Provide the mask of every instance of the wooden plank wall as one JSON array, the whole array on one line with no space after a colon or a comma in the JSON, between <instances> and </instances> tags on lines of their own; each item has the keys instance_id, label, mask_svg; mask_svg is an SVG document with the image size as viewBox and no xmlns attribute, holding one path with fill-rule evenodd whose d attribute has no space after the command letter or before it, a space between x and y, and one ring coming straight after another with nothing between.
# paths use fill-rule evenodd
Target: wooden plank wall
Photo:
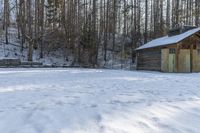
<instances>
[{"instance_id":1,"label":"wooden plank wall","mask_svg":"<svg viewBox=\"0 0 200 133\"><path fill-rule=\"evenodd\" d=\"M161 71L161 50L160 48L157 48L153 49L149 49L138 51L137 58L137 69L140 70L146 70Z\"/></svg>"}]
</instances>

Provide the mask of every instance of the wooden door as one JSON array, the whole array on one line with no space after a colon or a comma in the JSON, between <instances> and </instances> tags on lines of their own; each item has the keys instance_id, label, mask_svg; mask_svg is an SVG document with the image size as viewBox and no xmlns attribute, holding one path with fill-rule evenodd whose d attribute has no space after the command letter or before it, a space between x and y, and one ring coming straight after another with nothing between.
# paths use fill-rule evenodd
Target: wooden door
<instances>
[{"instance_id":1,"label":"wooden door","mask_svg":"<svg viewBox=\"0 0 200 133\"><path fill-rule=\"evenodd\" d=\"M200 50L193 50L193 59L192 57L193 61L192 59L193 65L192 71L195 72L200 72Z\"/></svg>"},{"instance_id":2,"label":"wooden door","mask_svg":"<svg viewBox=\"0 0 200 133\"><path fill-rule=\"evenodd\" d=\"M169 64L168 66L169 58L169 49L162 49L161 52L162 53L161 56L161 71L164 72L168 72L169 71L168 68Z\"/></svg>"},{"instance_id":3,"label":"wooden door","mask_svg":"<svg viewBox=\"0 0 200 133\"><path fill-rule=\"evenodd\" d=\"M169 58L168 63L169 72L175 72L175 54L169 54Z\"/></svg>"},{"instance_id":4,"label":"wooden door","mask_svg":"<svg viewBox=\"0 0 200 133\"><path fill-rule=\"evenodd\" d=\"M186 49L182 49L181 51L180 49L179 60L179 69L178 67L179 71L178 69L179 72L183 72L186 73L184 72L188 73L191 72L191 68L190 55L190 50Z\"/></svg>"}]
</instances>

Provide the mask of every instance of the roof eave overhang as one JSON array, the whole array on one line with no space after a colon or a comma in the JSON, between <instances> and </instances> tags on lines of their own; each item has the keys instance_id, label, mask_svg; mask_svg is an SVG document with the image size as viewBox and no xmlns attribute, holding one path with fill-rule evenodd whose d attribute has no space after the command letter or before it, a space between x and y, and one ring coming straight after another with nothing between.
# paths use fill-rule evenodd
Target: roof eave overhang
<instances>
[{"instance_id":1,"label":"roof eave overhang","mask_svg":"<svg viewBox=\"0 0 200 133\"><path fill-rule=\"evenodd\" d=\"M175 43L169 44L159 46L146 48L140 49L135 49L135 51L140 51L149 49L160 48L172 45L178 44L179 42ZM181 41L180 40L180 42L181 42Z\"/></svg>"}]
</instances>

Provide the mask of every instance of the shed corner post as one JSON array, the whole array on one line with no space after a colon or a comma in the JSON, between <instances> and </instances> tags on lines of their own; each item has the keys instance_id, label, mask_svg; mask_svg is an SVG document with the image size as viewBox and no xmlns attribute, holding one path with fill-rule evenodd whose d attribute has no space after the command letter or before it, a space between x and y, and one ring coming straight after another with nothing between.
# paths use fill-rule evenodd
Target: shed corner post
<instances>
[{"instance_id":1,"label":"shed corner post","mask_svg":"<svg viewBox=\"0 0 200 133\"><path fill-rule=\"evenodd\" d=\"M180 44L181 43L177 43L176 46L176 55L175 59L176 57L175 64L176 62L176 67L175 71L178 72L179 72L179 52L180 48L179 50Z\"/></svg>"},{"instance_id":2,"label":"shed corner post","mask_svg":"<svg viewBox=\"0 0 200 133\"><path fill-rule=\"evenodd\" d=\"M193 47L194 47L192 43L190 46L190 71L192 74L193 70Z\"/></svg>"}]
</instances>

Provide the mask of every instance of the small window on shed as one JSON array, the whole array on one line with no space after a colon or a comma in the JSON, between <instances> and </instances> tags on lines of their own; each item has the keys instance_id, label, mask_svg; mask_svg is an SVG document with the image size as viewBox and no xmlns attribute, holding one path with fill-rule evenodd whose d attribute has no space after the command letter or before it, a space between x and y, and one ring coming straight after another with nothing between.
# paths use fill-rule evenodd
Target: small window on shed
<instances>
[{"instance_id":1,"label":"small window on shed","mask_svg":"<svg viewBox=\"0 0 200 133\"><path fill-rule=\"evenodd\" d=\"M175 54L176 51L175 48L170 48L169 50L169 54Z\"/></svg>"},{"instance_id":2,"label":"small window on shed","mask_svg":"<svg viewBox=\"0 0 200 133\"><path fill-rule=\"evenodd\" d=\"M200 56L200 45L198 44L196 45L197 51L197 55Z\"/></svg>"},{"instance_id":3,"label":"small window on shed","mask_svg":"<svg viewBox=\"0 0 200 133\"><path fill-rule=\"evenodd\" d=\"M197 49L197 45L195 45L197 44L193 45L193 49Z\"/></svg>"},{"instance_id":4,"label":"small window on shed","mask_svg":"<svg viewBox=\"0 0 200 133\"><path fill-rule=\"evenodd\" d=\"M198 56L200 56L200 49L197 49Z\"/></svg>"},{"instance_id":5,"label":"small window on shed","mask_svg":"<svg viewBox=\"0 0 200 133\"><path fill-rule=\"evenodd\" d=\"M197 49L200 49L200 45L198 43L196 46Z\"/></svg>"}]
</instances>

